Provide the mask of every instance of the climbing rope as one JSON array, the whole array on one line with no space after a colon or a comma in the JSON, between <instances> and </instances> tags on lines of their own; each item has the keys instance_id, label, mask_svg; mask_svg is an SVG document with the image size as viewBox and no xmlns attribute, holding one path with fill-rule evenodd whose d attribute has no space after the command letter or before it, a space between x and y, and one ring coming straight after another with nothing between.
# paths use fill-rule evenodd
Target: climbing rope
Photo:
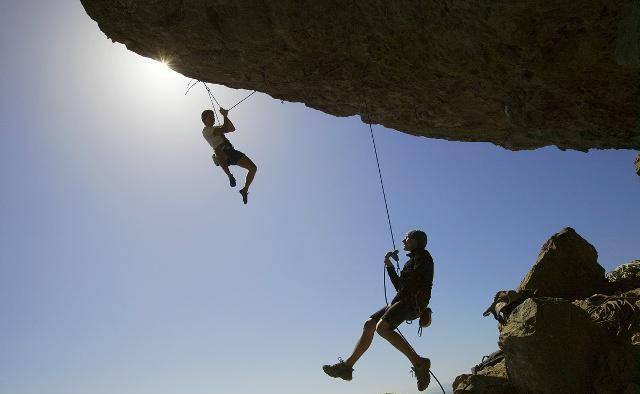
<instances>
[{"instance_id":1,"label":"climbing rope","mask_svg":"<svg viewBox=\"0 0 640 394\"><path fill-rule=\"evenodd\" d=\"M369 127L372 144L376 161L380 184L384 202L393 248L394 252L396 249L395 239L391 222L386 193L383 180L377 148L371 122L369 120L367 123ZM385 302L388 307L389 304L387 295L386 280L386 265L383 269L383 282ZM402 333L398 327L396 331L413 352L418 354ZM430 368L429 372L434 378L442 390L443 394L445 394L445 390ZM363 98L365 109L365 113L369 116L368 108L366 98ZM399 265L397 260L396 263L396 268L399 272Z\"/></svg>"},{"instance_id":2,"label":"climbing rope","mask_svg":"<svg viewBox=\"0 0 640 394\"><path fill-rule=\"evenodd\" d=\"M443 393L444 394L446 394L444 389L440 382L436 376L432 371L430 368L429 372L434 378L440 387Z\"/></svg>"},{"instance_id":3,"label":"climbing rope","mask_svg":"<svg viewBox=\"0 0 640 394\"><path fill-rule=\"evenodd\" d=\"M235 104L230 108L229 107L229 111L231 110L250 97L254 94L256 93L255 89L254 91L241 100Z\"/></svg>"},{"instance_id":4,"label":"climbing rope","mask_svg":"<svg viewBox=\"0 0 640 394\"><path fill-rule=\"evenodd\" d=\"M393 232L385 189L382 175L381 170L377 148L371 122L367 122L370 130L370 134L375 157L376 161L380 184L384 202L385 208L386 213L392 242L393 250L396 250L395 238ZM383 283L385 302L388 307L389 304L387 295L386 280L386 265L383 269ZM366 98L363 97L364 104L365 108L365 113L369 116L368 108ZM396 267L398 271L399 269L398 262L396 262Z\"/></svg>"},{"instance_id":5,"label":"climbing rope","mask_svg":"<svg viewBox=\"0 0 640 394\"><path fill-rule=\"evenodd\" d=\"M389 228L393 247L393 250L396 250L396 247L394 235L391 222L385 188L384 187L383 179L380 166L379 158L375 141L375 139L371 123L367 121L369 128L373 147L376 160L379 179L383 196L388 223ZM365 105L365 109L368 117L368 109L366 99L364 101Z\"/></svg>"},{"instance_id":6,"label":"climbing rope","mask_svg":"<svg viewBox=\"0 0 640 394\"><path fill-rule=\"evenodd\" d=\"M193 79L189 81L185 94L186 96L189 92L196 84L201 83L205 88L213 109L215 109L214 100L219 108L222 108L215 96L212 92L208 85L204 82L200 80L193 80ZM254 91L236 103L227 110L230 111L250 97L257 92L255 89ZM214 110L214 123L217 123L217 117Z\"/></svg>"}]
</instances>

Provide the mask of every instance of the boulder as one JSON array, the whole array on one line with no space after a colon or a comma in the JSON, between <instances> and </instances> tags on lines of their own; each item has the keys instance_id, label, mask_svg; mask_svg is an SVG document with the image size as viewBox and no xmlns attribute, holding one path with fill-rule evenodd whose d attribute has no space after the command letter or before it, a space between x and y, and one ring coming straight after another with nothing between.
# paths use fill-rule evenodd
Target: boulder
<instances>
[{"instance_id":1,"label":"boulder","mask_svg":"<svg viewBox=\"0 0 640 394\"><path fill-rule=\"evenodd\" d=\"M515 388L509 383L507 373L505 361L503 360L495 365L484 368L476 374L464 374L457 377L454 381L452 387L455 394L515 394Z\"/></svg>"},{"instance_id":2,"label":"boulder","mask_svg":"<svg viewBox=\"0 0 640 394\"><path fill-rule=\"evenodd\" d=\"M513 311L505 325L500 328L499 346L504 351L509 380L519 391L535 393L588 393L592 383L591 373L595 362L595 349L593 349L594 324L583 310L566 300L549 298L533 298L525 301Z\"/></svg>"},{"instance_id":3,"label":"boulder","mask_svg":"<svg viewBox=\"0 0 640 394\"><path fill-rule=\"evenodd\" d=\"M639 388L638 393L640 393L640 339L632 343L632 352L635 362L635 366L633 369L633 380L632 384Z\"/></svg>"},{"instance_id":4,"label":"boulder","mask_svg":"<svg viewBox=\"0 0 640 394\"><path fill-rule=\"evenodd\" d=\"M504 352L509 381L519 392L532 393L623 393L633 381L636 362L629 337L621 338L612 335L605 329L592 320L586 311L567 300L555 298L532 298L525 301L513 311L506 323L500 330L499 345Z\"/></svg>"},{"instance_id":5,"label":"boulder","mask_svg":"<svg viewBox=\"0 0 640 394\"><path fill-rule=\"evenodd\" d=\"M629 263L621 265L606 275L606 277L614 291L619 292L624 292L638 288L640 288L640 260L634 260Z\"/></svg>"},{"instance_id":6,"label":"boulder","mask_svg":"<svg viewBox=\"0 0 640 394\"><path fill-rule=\"evenodd\" d=\"M592 392L599 394L631 393L636 392L632 390L637 378L637 359L634 353L634 349L628 340L621 340L606 336L596 343L598 343L596 355L596 363L593 370L593 383Z\"/></svg>"},{"instance_id":7,"label":"boulder","mask_svg":"<svg viewBox=\"0 0 640 394\"><path fill-rule=\"evenodd\" d=\"M592 321L598 325L610 335L608 336L619 338L625 342L630 342L633 336L637 334L640 330L640 289L635 289L624 293L610 296L599 294L594 295L584 300L580 300L574 301L574 304L580 307L587 312Z\"/></svg>"},{"instance_id":8,"label":"boulder","mask_svg":"<svg viewBox=\"0 0 640 394\"><path fill-rule=\"evenodd\" d=\"M574 229L567 227L551 237L543 246L534 265L522 281L518 290L522 291L526 290L534 292L538 296L553 297L571 299L585 298L593 294L608 292L609 288L604 269L598 262L596 249L577 233Z\"/></svg>"}]
</instances>

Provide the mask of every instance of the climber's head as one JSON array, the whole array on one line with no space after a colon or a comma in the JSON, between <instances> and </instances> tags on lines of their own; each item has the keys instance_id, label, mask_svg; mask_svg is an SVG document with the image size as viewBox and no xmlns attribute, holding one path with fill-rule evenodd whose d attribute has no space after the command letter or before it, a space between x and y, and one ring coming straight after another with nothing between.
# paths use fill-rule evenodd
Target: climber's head
<instances>
[{"instance_id":1,"label":"climber's head","mask_svg":"<svg viewBox=\"0 0 640 394\"><path fill-rule=\"evenodd\" d=\"M426 233L420 230L413 230L408 232L403 240L403 247L405 251L412 252L418 250L422 250L426 248L427 242L427 237Z\"/></svg>"},{"instance_id":2,"label":"climber's head","mask_svg":"<svg viewBox=\"0 0 640 394\"><path fill-rule=\"evenodd\" d=\"M213 111L211 110L204 110L201 115L202 122L207 126L213 126L215 122L215 116Z\"/></svg>"}]
</instances>

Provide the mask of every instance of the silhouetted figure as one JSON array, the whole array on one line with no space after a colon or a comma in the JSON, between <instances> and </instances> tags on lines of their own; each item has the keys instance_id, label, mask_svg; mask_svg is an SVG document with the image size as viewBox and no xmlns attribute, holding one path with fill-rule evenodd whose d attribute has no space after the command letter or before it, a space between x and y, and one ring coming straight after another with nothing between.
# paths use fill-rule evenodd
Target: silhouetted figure
<instances>
[{"instance_id":1,"label":"silhouetted figure","mask_svg":"<svg viewBox=\"0 0 640 394\"><path fill-rule=\"evenodd\" d=\"M434 268L433 259L426 249L427 241L427 236L423 231L413 230L406 235L403 241L404 250L408 252L409 259L398 275L390 259L393 255L397 261L397 251L386 253L384 263L390 278L397 292L391 303L373 314L364 324L363 332L350 357L345 360L339 359L338 363L331 365L324 365L322 370L330 376L343 379L348 381L352 379L353 366L369 347L376 332L390 343L407 357L413 365L412 369L416 377L418 390L423 391L428 387L430 380L430 360L417 354L414 350L395 329L404 321L413 320L431 313L427 306L431 296Z\"/></svg>"},{"instance_id":2,"label":"silhouetted figure","mask_svg":"<svg viewBox=\"0 0 640 394\"><path fill-rule=\"evenodd\" d=\"M223 124L219 126L214 126L215 122L215 116L213 110L206 110L202 112L201 117L202 121L205 125L202 132L204 137L213 149L215 154L214 159L228 176L231 188L236 186L236 180L228 168L232 165L237 165L248 170L245 181L244 187L239 191L242 196L244 204L247 204L249 189L257 170L257 166L243 153L235 149L228 139L226 138L225 134L235 131L235 127L228 117L228 111L224 109L220 108L220 112L223 117Z\"/></svg>"}]
</instances>

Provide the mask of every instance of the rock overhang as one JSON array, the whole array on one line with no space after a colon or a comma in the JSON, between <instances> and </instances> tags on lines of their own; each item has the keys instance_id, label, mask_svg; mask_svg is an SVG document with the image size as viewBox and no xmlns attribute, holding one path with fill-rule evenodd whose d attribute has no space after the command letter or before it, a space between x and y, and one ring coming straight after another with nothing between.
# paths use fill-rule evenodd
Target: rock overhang
<instances>
[{"instance_id":1,"label":"rock overhang","mask_svg":"<svg viewBox=\"0 0 640 394\"><path fill-rule=\"evenodd\" d=\"M552 145L565 149L640 149L640 17L640 6L637 1L557 2L508 2L474 3L463 1L416 1L349 3L338 1L157 0L148 2L93 0L81 0L86 10L109 38L144 56L169 58L174 70L192 78L236 88L256 90L286 101L297 102L336 116L360 115L365 120L414 135L457 141L486 141L512 150L531 149Z\"/></svg>"}]
</instances>

